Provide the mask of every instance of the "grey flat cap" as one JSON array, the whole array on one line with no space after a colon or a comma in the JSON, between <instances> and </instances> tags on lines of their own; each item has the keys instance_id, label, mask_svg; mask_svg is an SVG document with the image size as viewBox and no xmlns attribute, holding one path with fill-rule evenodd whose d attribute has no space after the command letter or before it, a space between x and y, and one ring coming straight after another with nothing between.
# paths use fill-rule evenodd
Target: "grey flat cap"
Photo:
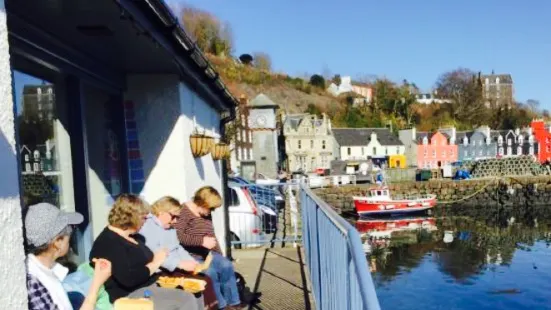
<instances>
[{"instance_id":1,"label":"grey flat cap","mask_svg":"<svg viewBox=\"0 0 551 310\"><path fill-rule=\"evenodd\" d=\"M25 219L25 233L28 244L34 247L41 246L48 243L62 231L66 227L70 225L76 225L83 222L83 216L79 213L69 213L61 211L60 209L53 205L48 203L40 203L35 205L29 206Z\"/></svg>"}]
</instances>

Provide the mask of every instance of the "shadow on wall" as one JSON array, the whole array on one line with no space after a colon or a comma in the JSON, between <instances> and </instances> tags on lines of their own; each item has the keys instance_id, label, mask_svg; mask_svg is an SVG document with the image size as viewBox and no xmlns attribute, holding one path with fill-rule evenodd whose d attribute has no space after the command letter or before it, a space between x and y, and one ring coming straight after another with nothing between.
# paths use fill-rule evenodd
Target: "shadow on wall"
<instances>
[{"instance_id":1,"label":"shadow on wall","mask_svg":"<svg viewBox=\"0 0 551 310\"><path fill-rule=\"evenodd\" d=\"M203 163L201 158L195 158L195 164L197 168L197 171L202 181L206 180L205 179L205 171Z\"/></svg>"},{"instance_id":2,"label":"shadow on wall","mask_svg":"<svg viewBox=\"0 0 551 310\"><path fill-rule=\"evenodd\" d=\"M0 171L2 171L2 177L0 177L0 198L15 197L19 196L19 183L10 176L17 176L17 169L18 171L16 153L14 149L8 141L3 132L0 132Z\"/></svg>"}]
</instances>

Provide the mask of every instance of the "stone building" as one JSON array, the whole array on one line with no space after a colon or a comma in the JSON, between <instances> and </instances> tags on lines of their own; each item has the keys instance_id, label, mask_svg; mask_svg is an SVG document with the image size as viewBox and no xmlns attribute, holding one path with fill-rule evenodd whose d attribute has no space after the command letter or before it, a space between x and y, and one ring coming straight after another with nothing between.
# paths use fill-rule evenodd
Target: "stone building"
<instances>
[{"instance_id":1,"label":"stone building","mask_svg":"<svg viewBox=\"0 0 551 310\"><path fill-rule=\"evenodd\" d=\"M254 166L253 140L249 117L250 111L250 107L248 107L249 102L247 97L243 95L239 100L239 104L236 108L236 118L233 124L234 135L231 142L231 150L230 169L235 172L243 173L241 170L242 166L242 162L247 162L253 166Z\"/></svg>"},{"instance_id":2,"label":"stone building","mask_svg":"<svg viewBox=\"0 0 551 310\"><path fill-rule=\"evenodd\" d=\"M278 140L278 135L276 115L276 110L280 107L264 94L260 94L248 104L249 114L249 127L252 131L252 148L255 158L255 174L259 173L269 178L277 178L278 174L279 159Z\"/></svg>"},{"instance_id":3,"label":"stone building","mask_svg":"<svg viewBox=\"0 0 551 310\"><path fill-rule=\"evenodd\" d=\"M512 76L509 74L495 74L493 71L492 74L487 75L483 75L480 77L482 85L483 98L487 107L494 108L510 107L514 102L514 88Z\"/></svg>"},{"instance_id":4,"label":"stone building","mask_svg":"<svg viewBox=\"0 0 551 310\"><path fill-rule=\"evenodd\" d=\"M323 114L320 116L308 114L292 114L284 116L283 127L283 132L285 139L285 146L288 168L291 171L299 171L310 172L320 168L325 169L329 169L332 161L338 158L338 151L332 131L331 122L327 115Z\"/></svg>"}]
</instances>

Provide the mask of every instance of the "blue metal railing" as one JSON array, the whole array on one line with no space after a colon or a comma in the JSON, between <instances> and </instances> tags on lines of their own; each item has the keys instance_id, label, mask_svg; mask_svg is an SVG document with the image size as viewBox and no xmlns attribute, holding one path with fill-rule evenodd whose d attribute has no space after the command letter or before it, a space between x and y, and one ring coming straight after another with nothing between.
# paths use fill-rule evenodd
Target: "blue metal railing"
<instances>
[{"instance_id":1,"label":"blue metal railing","mask_svg":"<svg viewBox=\"0 0 551 310\"><path fill-rule=\"evenodd\" d=\"M309 271L314 298L317 310L379 310L380 307L359 234L356 229L336 213L329 205L312 193L309 188L301 185L300 194L300 202L302 214L303 247L305 252L307 266Z\"/></svg>"}]
</instances>

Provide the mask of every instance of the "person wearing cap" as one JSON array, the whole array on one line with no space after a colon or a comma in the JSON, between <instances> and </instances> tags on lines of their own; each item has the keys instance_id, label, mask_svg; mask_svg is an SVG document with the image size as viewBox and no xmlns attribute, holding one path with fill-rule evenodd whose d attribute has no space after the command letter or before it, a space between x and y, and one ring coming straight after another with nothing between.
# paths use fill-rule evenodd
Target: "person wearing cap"
<instances>
[{"instance_id":1,"label":"person wearing cap","mask_svg":"<svg viewBox=\"0 0 551 310\"><path fill-rule=\"evenodd\" d=\"M211 211L222 205L222 198L216 189L210 186L204 186L196 191L192 200L184 203L181 209L178 221L173 225L176 230L178 238L183 247L198 260L204 261L210 252L212 255L212 261L205 273L214 281L213 285L218 302L219 309L224 309L228 310L237 309L241 309L243 305L240 300L235 273L232 263L223 255L216 239L212 222L210 218Z\"/></svg>"},{"instance_id":2,"label":"person wearing cap","mask_svg":"<svg viewBox=\"0 0 551 310\"><path fill-rule=\"evenodd\" d=\"M68 296L62 285L62 281L68 273L68 269L55 261L68 254L70 236L73 230L72 225L77 225L83 222L83 216L78 213L69 213L61 211L57 207L47 203L39 203L28 207L25 217L25 235L29 253L26 258L27 272L28 306L29 310L72 310L73 308ZM85 310L90 310L94 309L99 290L104 283L111 275L111 265L109 261L99 257L96 262L93 279L87 295L80 309Z\"/></svg>"},{"instance_id":3,"label":"person wearing cap","mask_svg":"<svg viewBox=\"0 0 551 310\"><path fill-rule=\"evenodd\" d=\"M177 289L158 287L156 283L159 277L159 270L167 258L168 252L166 248L157 249L155 254L147 247L143 238L138 233L143 225L150 211L148 205L136 195L128 194L122 194L116 200L108 215L108 225L98 236L94 242L90 254L91 258L103 257L110 260L112 264L112 276L105 284L105 288L112 303L123 297L136 298L142 298L147 291L153 301L156 310L189 310L204 309L202 297L197 298L185 291Z\"/></svg>"}]
</instances>

